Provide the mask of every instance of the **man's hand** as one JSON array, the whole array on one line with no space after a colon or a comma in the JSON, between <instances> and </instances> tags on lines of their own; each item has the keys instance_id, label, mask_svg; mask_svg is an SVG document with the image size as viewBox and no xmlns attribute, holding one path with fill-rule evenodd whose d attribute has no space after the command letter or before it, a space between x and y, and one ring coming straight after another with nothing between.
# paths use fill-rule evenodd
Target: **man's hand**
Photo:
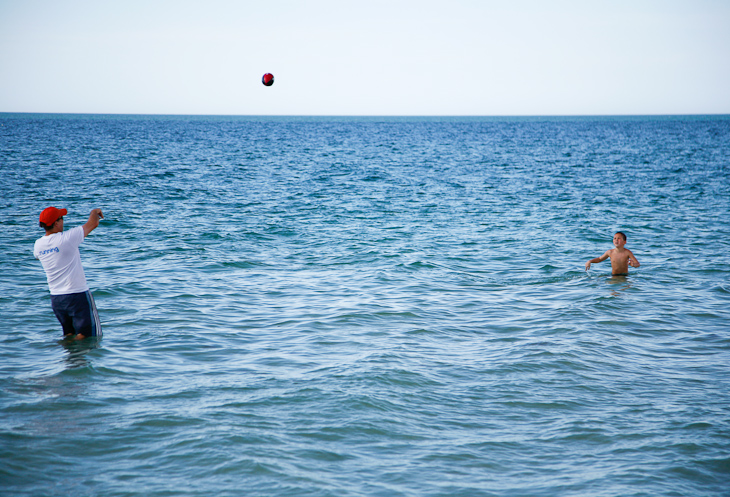
<instances>
[{"instance_id":1,"label":"man's hand","mask_svg":"<svg viewBox=\"0 0 730 497\"><path fill-rule=\"evenodd\" d=\"M84 235L85 237L99 225L100 220L104 217L101 209L96 208L91 211L88 221L83 225Z\"/></svg>"}]
</instances>

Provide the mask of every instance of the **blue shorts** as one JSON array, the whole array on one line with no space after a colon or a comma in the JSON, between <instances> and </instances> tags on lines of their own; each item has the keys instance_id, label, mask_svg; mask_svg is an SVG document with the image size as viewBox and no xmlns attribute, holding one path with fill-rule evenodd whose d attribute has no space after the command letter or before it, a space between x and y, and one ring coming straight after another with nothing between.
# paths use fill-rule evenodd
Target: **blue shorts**
<instances>
[{"instance_id":1,"label":"blue shorts","mask_svg":"<svg viewBox=\"0 0 730 497\"><path fill-rule=\"evenodd\" d=\"M51 295L51 302L53 310L62 327L64 336L70 334L74 335L79 334L89 337L102 336L101 326L98 314L93 297L90 291L63 295Z\"/></svg>"}]
</instances>

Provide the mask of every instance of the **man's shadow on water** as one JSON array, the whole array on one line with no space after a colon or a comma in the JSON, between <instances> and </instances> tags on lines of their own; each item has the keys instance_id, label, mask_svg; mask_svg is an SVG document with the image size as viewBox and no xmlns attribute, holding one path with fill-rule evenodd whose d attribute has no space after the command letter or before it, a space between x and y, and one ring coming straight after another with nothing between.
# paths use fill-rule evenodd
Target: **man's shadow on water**
<instances>
[{"instance_id":1,"label":"man's shadow on water","mask_svg":"<svg viewBox=\"0 0 730 497\"><path fill-rule=\"evenodd\" d=\"M89 352L100 347L101 337L90 337L81 340L67 339L62 339L59 342L64 348L68 354L66 358L66 362L70 369L75 369L89 366L89 362L87 355Z\"/></svg>"}]
</instances>

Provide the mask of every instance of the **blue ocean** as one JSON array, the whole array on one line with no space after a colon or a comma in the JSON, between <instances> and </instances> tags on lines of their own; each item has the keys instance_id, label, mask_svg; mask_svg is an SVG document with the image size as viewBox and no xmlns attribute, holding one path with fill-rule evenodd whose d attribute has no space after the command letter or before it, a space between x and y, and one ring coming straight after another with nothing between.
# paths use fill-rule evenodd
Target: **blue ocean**
<instances>
[{"instance_id":1,"label":"blue ocean","mask_svg":"<svg viewBox=\"0 0 730 497\"><path fill-rule=\"evenodd\" d=\"M0 494L4 496L410 496L730 496L730 116L576 117L248 117L0 114L0 291ZM103 337L68 344L52 311L45 274L32 252L42 208L66 208L65 229L84 224L92 208L102 208L105 218L81 245L81 259L102 320ZM585 269L585 263L611 249L614 232L622 231L641 266L613 277L609 260Z\"/></svg>"}]
</instances>

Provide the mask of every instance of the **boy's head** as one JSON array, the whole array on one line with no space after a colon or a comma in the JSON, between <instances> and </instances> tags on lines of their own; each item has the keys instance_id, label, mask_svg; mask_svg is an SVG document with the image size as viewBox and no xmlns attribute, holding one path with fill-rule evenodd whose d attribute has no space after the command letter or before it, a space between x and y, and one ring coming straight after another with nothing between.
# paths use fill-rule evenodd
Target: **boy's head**
<instances>
[{"instance_id":1,"label":"boy's head","mask_svg":"<svg viewBox=\"0 0 730 497\"><path fill-rule=\"evenodd\" d=\"M625 233L619 231L614 235L613 242L615 246L620 248L624 246L627 240Z\"/></svg>"}]
</instances>

